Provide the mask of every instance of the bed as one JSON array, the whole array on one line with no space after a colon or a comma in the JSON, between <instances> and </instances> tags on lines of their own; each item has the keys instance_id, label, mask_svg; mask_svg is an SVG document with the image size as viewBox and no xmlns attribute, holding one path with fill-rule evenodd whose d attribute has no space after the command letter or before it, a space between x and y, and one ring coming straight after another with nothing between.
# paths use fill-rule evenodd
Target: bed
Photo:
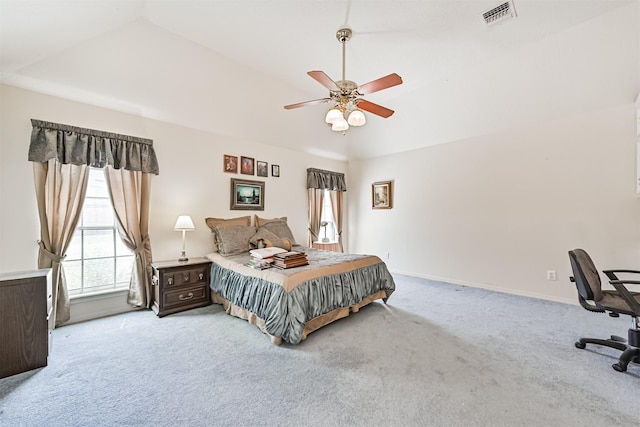
<instances>
[{"instance_id":1,"label":"bed","mask_svg":"<svg viewBox=\"0 0 640 427\"><path fill-rule=\"evenodd\" d=\"M249 252L223 256L219 252L206 255L212 262L210 281L212 302L223 305L228 314L244 319L257 326L278 345L284 342L297 345L312 332L336 320L343 318L376 300L387 301L395 289L395 283L385 264L377 256L338 253L294 245L291 250L306 252L309 265L281 270L275 267L263 270L257 270L246 265L252 257Z\"/></svg>"},{"instance_id":2,"label":"bed","mask_svg":"<svg viewBox=\"0 0 640 427\"><path fill-rule=\"evenodd\" d=\"M376 300L387 301L395 289L395 283L385 264L376 256L338 253L296 245L286 217L266 219L255 215L254 222L249 215L235 218L204 218L213 233L214 251L206 256L212 262L210 278L211 298L213 303L222 304L228 314L244 319L257 326L278 345L284 342L297 345L312 332L336 320L343 318ZM282 248L288 251L305 252L309 264L286 269L273 268L258 270L247 265L252 258L250 251L257 247L272 248Z\"/></svg>"}]
</instances>

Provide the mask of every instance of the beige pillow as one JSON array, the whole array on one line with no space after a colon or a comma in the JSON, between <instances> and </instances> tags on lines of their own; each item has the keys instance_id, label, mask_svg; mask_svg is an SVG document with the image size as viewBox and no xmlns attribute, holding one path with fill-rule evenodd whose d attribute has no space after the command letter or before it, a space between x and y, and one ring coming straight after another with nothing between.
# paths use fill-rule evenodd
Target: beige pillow
<instances>
[{"instance_id":1,"label":"beige pillow","mask_svg":"<svg viewBox=\"0 0 640 427\"><path fill-rule=\"evenodd\" d=\"M255 224L254 224L258 229L267 223L275 221L287 221L287 217L273 218L272 219L262 218L257 215L255 215Z\"/></svg>"},{"instance_id":2,"label":"beige pillow","mask_svg":"<svg viewBox=\"0 0 640 427\"><path fill-rule=\"evenodd\" d=\"M251 216L248 215L246 216L225 219L223 218L218 218L208 217L204 219L206 223L212 231L216 227L221 227L237 225L251 226Z\"/></svg>"},{"instance_id":3,"label":"beige pillow","mask_svg":"<svg viewBox=\"0 0 640 427\"><path fill-rule=\"evenodd\" d=\"M232 226L251 226L251 215L246 216L239 217L224 219L226 218L218 218L208 217L204 219L206 223L213 233L216 227L222 228ZM218 252L218 241L216 233L213 234L214 247L213 251Z\"/></svg>"}]
</instances>

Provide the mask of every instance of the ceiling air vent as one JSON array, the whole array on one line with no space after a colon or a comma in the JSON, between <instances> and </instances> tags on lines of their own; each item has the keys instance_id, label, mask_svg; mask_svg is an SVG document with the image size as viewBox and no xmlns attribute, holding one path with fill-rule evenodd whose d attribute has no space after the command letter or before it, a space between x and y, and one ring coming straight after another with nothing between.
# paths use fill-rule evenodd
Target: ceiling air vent
<instances>
[{"instance_id":1,"label":"ceiling air vent","mask_svg":"<svg viewBox=\"0 0 640 427\"><path fill-rule=\"evenodd\" d=\"M517 16L514 5L512 0L510 0L486 11L482 15L483 19L486 25L489 27L515 17Z\"/></svg>"}]
</instances>

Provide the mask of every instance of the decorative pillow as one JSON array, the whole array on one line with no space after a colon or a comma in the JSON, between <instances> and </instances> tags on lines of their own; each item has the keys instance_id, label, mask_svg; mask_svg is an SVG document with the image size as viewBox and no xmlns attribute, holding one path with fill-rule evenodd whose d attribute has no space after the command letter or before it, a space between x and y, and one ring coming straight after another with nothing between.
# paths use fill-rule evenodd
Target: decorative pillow
<instances>
[{"instance_id":1,"label":"decorative pillow","mask_svg":"<svg viewBox=\"0 0 640 427\"><path fill-rule=\"evenodd\" d=\"M257 215L255 215L255 224L254 224L258 229L267 223L275 221L287 221L287 216L283 217L270 219L262 218Z\"/></svg>"},{"instance_id":2,"label":"decorative pillow","mask_svg":"<svg viewBox=\"0 0 640 427\"><path fill-rule=\"evenodd\" d=\"M205 218L205 222L211 229L213 231L215 227L223 227L237 225L251 226L251 215L226 219L222 218L217 218L209 217Z\"/></svg>"},{"instance_id":3,"label":"decorative pillow","mask_svg":"<svg viewBox=\"0 0 640 427\"><path fill-rule=\"evenodd\" d=\"M238 254L249 251L252 248L249 242L251 238L256 232L256 228L252 226L240 225L231 225L233 226L215 227L214 230L218 244L218 251L222 256L226 256Z\"/></svg>"},{"instance_id":4,"label":"decorative pillow","mask_svg":"<svg viewBox=\"0 0 640 427\"><path fill-rule=\"evenodd\" d=\"M261 240L263 244L262 248L263 247L276 247L284 249L288 251L291 250L292 243L289 239L285 238L281 238L275 234L268 230L264 228L259 228L255 235L249 240L252 246L257 248L261 247L259 243Z\"/></svg>"},{"instance_id":5,"label":"decorative pillow","mask_svg":"<svg viewBox=\"0 0 640 427\"><path fill-rule=\"evenodd\" d=\"M291 231L287 224L287 222L282 220L274 220L267 223L260 227L261 229L265 229L271 232L277 236L281 238L285 238L289 240L292 245L296 245L295 240Z\"/></svg>"},{"instance_id":6,"label":"decorative pillow","mask_svg":"<svg viewBox=\"0 0 640 427\"><path fill-rule=\"evenodd\" d=\"M218 251L218 241L215 233L214 232L216 227L222 228L230 226L251 226L251 216L248 215L240 217L224 219L225 218L217 218L209 217L205 218L205 222L214 234L214 251Z\"/></svg>"}]
</instances>

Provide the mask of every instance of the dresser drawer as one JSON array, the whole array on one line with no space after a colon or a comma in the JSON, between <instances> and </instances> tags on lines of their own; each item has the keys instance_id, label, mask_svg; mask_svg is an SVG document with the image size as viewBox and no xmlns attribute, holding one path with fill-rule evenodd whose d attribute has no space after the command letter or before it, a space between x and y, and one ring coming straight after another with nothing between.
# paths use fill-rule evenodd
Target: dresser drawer
<instances>
[{"instance_id":1,"label":"dresser drawer","mask_svg":"<svg viewBox=\"0 0 640 427\"><path fill-rule=\"evenodd\" d=\"M195 303L206 301L208 298L205 285L199 285L201 286L187 287L165 292L163 296L164 307L168 308L180 305L188 305Z\"/></svg>"},{"instance_id":2,"label":"dresser drawer","mask_svg":"<svg viewBox=\"0 0 640 427\"><path fill-rule=\"evenodd\" d=\"M165 286L180 286L199 283L205 281L208 275L209 266L201 266L188 269L181 269L178 271L168 271L161 274L160 281Z\"/></svg>"}]
</instances>

